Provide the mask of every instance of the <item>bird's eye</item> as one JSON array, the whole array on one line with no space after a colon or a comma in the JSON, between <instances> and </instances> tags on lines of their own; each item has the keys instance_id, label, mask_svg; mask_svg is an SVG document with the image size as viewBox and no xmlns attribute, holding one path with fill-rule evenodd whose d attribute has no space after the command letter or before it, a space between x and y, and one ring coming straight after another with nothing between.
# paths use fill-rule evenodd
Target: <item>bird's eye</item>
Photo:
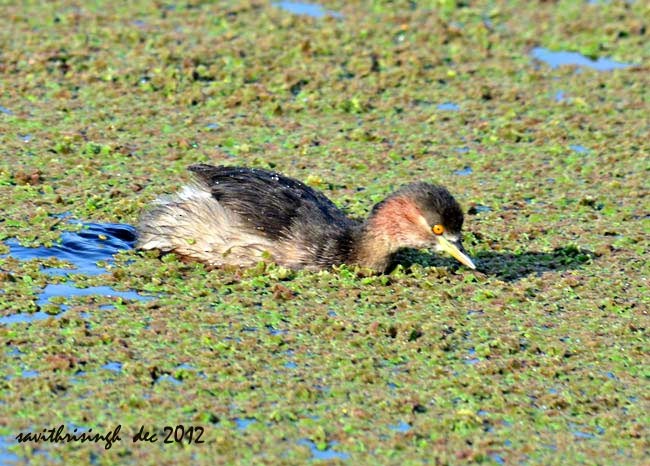
<instances>
[{"instance_id":1,"label":"bird's eye","mask_svg":"<svg viewBox=\"0 0 650 466\"><path fill-rule=\"evenodd\" d=\"M438 224L437 224L432 227L433 234L439 235L443 234L444 230L444 228L442 225Z\"/></svg>"}]
</instances>

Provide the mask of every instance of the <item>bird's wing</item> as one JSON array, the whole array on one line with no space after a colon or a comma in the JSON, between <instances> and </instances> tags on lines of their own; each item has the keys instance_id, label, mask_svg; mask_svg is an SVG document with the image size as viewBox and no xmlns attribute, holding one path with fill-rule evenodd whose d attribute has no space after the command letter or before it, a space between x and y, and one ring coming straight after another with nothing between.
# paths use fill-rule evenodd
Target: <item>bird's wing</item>
<instances>
[{"instance_id":1,"label":"bird's wing","mask_svg":"<svg viewBox=\"0 0 650 466\"><path fill-rule=\"evenodd\" d=\"M197 164L187 167L198 182L209 189L215 199L226 208L232 211L253 228L272 239L285 236L297 222L315 226L324 225L347 227L353 222L323 194L294 179L269 171L258 169Z\"/></svg>"}]
</instances>

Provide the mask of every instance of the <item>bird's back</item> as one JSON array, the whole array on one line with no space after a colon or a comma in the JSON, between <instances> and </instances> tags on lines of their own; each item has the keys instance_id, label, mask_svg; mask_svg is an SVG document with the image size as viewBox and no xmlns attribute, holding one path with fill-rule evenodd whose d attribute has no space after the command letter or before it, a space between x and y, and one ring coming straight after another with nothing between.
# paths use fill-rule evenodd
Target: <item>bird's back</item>
<instances>
[{"instance_id":1,"label":"bird's back","mask_svg":"<svg viewBox=\"0 0 650 466\"><path fill-rule=\"evenodd\" d=\"M353 232L357 223L351 220L323 194L294 179L267 170L199 164L188 167L195 179L195 185L187 187L178 194L158 200L154 207L141 218L139 229L140 235L138 244L141 249L158 249L175 252L215 265L229 264L252 265L269 253L277 263L294 268L318 268L345 261L353 245Z\"/></svg>"},{"instance_id":2,"label":"bird's back","mask_svg":"<svg viewBox=\"0 0 650 466\"><path fill-rule=\"evenodd\" d=\"M199 184L208 189L214 198L223 206L236 214L250 227L272 240L278 240L290 234L290 230L300 225L319 227L331 226L344 228L350 225L351 220L324 195L299 181L274 172L259 169L198 164L189 167Z\"/></svg>"}]
</instances>

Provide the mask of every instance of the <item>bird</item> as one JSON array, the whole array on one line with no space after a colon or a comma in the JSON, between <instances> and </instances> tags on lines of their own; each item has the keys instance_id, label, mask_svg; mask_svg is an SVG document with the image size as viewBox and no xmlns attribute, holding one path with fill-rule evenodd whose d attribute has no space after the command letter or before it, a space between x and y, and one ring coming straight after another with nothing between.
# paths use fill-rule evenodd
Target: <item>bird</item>
<instances>
[{"instance_id":1,"label":"bird","mask_svg":"<svg viewBox=\"0 0 650 466\"><path fill-rule=\"evenodd\" d=\"M461 245L461 232L464 218L461 206L445 187L425 182L416 182L402 186L372 208L366 220L361 221L350 218L322 193L297 180L272 171L256 168L195 164L187 167L194 180L176 193L160 197L141 214L137 228L138 237L136 247L141 250L158 250L175 253L184 259L197 261L216 267L231 265L251 267L262 261L272 261L288 269L322 270L344 264L366 268L379 273L386 272L398 251L404 248L429 249L447 253L472 270L476 267Z\"/></svg>"}]
</instances>

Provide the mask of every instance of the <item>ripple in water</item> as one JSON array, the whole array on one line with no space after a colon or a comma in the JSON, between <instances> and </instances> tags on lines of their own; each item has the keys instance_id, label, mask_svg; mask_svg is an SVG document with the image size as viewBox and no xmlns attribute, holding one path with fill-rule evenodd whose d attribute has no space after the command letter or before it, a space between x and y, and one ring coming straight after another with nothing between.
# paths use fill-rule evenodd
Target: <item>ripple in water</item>
<instances>
[{"instance_id":1,"label":"ripple in water","mask_svg":"<svg viewBox=\"0 0 650 466\"><path fill-rule=\"evenodd\" d=\"M73 268L62 268L46 267L42 269L45 274L67 276L71 274L98 275L107 272L106 268L96 264L101 261L110 264L114 262L114 255L120 251L133 249L136 238L136 229L130 225L106 223L86 223L73 220L70 223L82 223L82 229L75 232L62 232L60 241L51 247L42 246L33 248L21 246L17 239L9 239L4 242L10 247L9 253L0 257L11 257L21 260L42 259L54 257L68 262ZM84 288L76 288L72 281L64 283L46 285L39 295L37 301L39 308L49 304L52 297L93 296L119 297L130 300L150 300L152 297L142 295L134 291L119 291L107 286L96 286ZM31 313L17 313L0 317L0 324L28 323L49 318L54 316L42 311ZM67 310L67 305L58 305L61 311ZM54 317L59 318L64 314L60 313Z\"/></svg>"},{"instance_id":2,"label":"ripple in water","mask_svg":"<svg viewBox=\"0 0 650 466\"><path fill-rule=\"evenodd\" d=\"M136 232L134 227L124 224L112 224L86 223L75 221L70 223L81 223L84 227L78 232L62 232L60 242L50 247L41 246L33 248L21 246L17 240L12 238L4 241L10 248L9 256L21 260L25 260L54 257L71 263L75 269L44 268L44 272L51 275L67 275L71 273L77 273L87 275L96 275L105 273L106 269L97 265L99 261L113 262L113 256L120 251L134 248L136 237Z\"/></svg>"}]
</instances>

